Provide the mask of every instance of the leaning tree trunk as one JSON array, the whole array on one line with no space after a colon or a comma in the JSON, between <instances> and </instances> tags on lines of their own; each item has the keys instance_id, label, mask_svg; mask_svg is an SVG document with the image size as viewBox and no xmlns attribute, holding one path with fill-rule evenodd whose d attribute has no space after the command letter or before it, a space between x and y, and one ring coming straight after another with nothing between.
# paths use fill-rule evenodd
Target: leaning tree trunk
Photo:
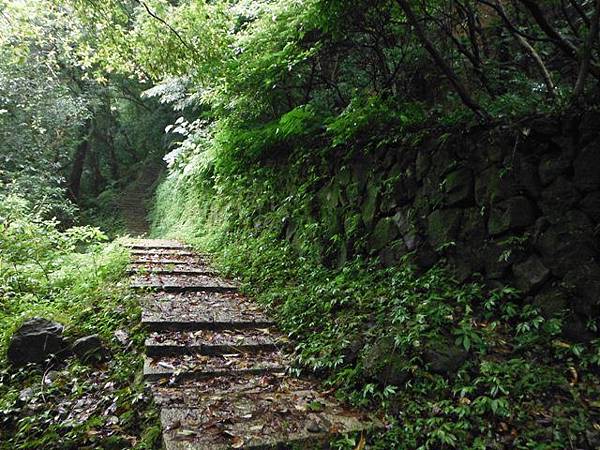
<instances>
[{"instance_id":1,"label":"leaning tree trunk","mask_svg":"<svg viewBox=\"0 0 600 450\"><path fill-rule=\"evenodd\" d=\"M408 22L412 27L421 44L430 55L439 68L444 74L465 105L474 112L477 116L486 121L491 119L490 115L472 98L458 76L437 50L426 34L419 20L411 8L409 1L405 0L395 0L404 12Z\"/></svg>"},{"instance_id":2,"label":"leaning tree trunk","mask_svg":"<svg viewBox=\"0 0 600 450\"><path fill-rule=\"evenodd\" d=\"M86 121L85 130L87 131L86 135L77 148L74 154L69 179L69 193L71 198L74 202L78 202L80 198L81 180L85 163L86 157L90 148L90 139L91 133L89 130L91 126L91 121Z\"/></svg>"}]
</instances>

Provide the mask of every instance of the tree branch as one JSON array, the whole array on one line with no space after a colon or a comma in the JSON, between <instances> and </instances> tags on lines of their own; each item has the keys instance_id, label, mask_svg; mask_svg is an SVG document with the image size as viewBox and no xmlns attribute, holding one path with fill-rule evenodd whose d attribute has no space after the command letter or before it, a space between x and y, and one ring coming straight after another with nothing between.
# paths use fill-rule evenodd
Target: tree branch
<instances>
[{"instance_id":1,"label":"tree branch","mask_svg":"<svg viewBox=\"0 0 600 450\"><path fill-rule=\"evenodd\" d=\"M552 97L555 97L555 87L550 74L539 54L535 49L518 31L515 25L512 24L505 9L504 8L500 0L496 0L493 4L484 0L481 1L493 8L497 12L509 31L535 62L544 79L547 89L548 94Z\"/></svg>"},{"instance_id":2,"label":"tree branch","mask_svg":"<svg viewBox=\"0 0 600 450\"><path fill-rule=\"evenodd\" d=\"M144 1L140 0L134 0L139 4L144 7L146 11L150 16L164 25L174 34L184 47L191 51L192 53L196 54L196 49L189 44L189 43L184 40L177 30L173 28L170 24L153 12L150 8Z\"/></svg>"},{"instance_id":3,"label":"tree branch","mask_svg":"<svg viewBox=\"0 0 600 450\"><path fill-rule=\"evenodd\" d=\"M470 109L479 117L484 120L489 121L491 117L470 95L467 90L453 70L438 52L435 48L433 44L426 35L425 32L407 0L396 0L400 7L404 12L409 22L413 28L419 40L423 46L431 56L434 61L440 68L456 91L464 104Z\"/></svg>"},{"instance_id":4,"label":"tree branch","mask_svg":"<svg viewBox=\"0 0 600 450\"><path fill-rule=\"evenodd\" d=\"M576 99L583 94L586 80L589 74L592 56L592 50L599 31L600 21L600 0L596 0L594 12L591 22L590 30L586 39L581 57L581 61L578 75L573 94L573 98Z\"/></svg>"}]
</instances>

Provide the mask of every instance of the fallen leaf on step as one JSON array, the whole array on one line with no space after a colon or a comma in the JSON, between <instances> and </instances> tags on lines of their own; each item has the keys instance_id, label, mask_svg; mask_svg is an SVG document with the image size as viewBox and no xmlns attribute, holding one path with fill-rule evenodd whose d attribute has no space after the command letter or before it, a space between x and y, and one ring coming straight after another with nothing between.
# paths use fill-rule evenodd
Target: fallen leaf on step
<instances>
[{"instance_id":1,"label":"fallen leaf on step","mask_svg":"<svg viewBox=\"0 0 600 450\"><path fill-rule=\"evenodd\" d=\"M233 448L242 448L244 445L244 441L241 437L237 436L233 438L231 446Z\"/></svg>"},{"instance_id":2,"label":"fallen leaf on step","mask_svg":"<svg viewBox=\"0 0 600 450\"><path fill-rule=\"evenodd\" d=\"M361 433L361 436L358 444L355 450L364 450L366 446L366 439L364 433Z\"/></svg>"}]
</instances>

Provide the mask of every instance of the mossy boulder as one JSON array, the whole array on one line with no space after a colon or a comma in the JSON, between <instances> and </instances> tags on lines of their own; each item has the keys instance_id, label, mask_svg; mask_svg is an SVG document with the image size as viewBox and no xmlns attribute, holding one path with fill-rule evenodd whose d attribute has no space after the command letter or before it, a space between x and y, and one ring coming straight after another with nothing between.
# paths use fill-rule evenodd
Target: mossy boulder
<instances>
[{"instance_id":1,"label":"mossy boulder","mask_svg":"<svg viewBox=\"0 0 600 450\"><path fill-rule=\"evenodd\" d=\"M550 271L542 262L539 257L532 255L526 260L513 266L513 273L515 277L515 285L522 291L527 293L541 286L550 276Z\"/></svg>"},{"instance_id":2,"label":"mossy boulder","mask_svg":"<svg viewBox=\"0 0 600 450\"><path fill-rule=\"evenodd\" d=\"M462 216L462 210L457 208L451 208L453 209L436 210L429 215L427 220L428 232L428 236L431 243L435 248L455 240L459 232Z\"/></svg>"},{"instance_id":3,"label":"mossy boulder","mask_svg":"<svg viewBox=\"0 0 600 450\"><path fill-rule=\"evenodd\" d=\"M474 184L472 171L467 168L460 168L446 175L444 187L445 187L446 205L451 206L467 203L471 201L473 197Z\"/></svg>"},{"instance_id":4,"label":"mossy boulder","mask_svg":"<svg viewBox=\"0 0 600 450\"><path fill-rule=\"evenodd\" d=\"M408 380L409 376L408 368L409 360L396 349L393 338L389 337L385 337L380 339L364 351L361 359L364 372L369 378L376 380L383 386L392 385L399 386L403 384Z\"/></svg>"},{"instance_id":5,"label":"mossy boulder","mask_svg":"<svg viewBox=\"0 0 600 450\"><path fill-rule=\"evenodd\" d=\"M442 340L437 342L433 342L426 344L422 357L427 366L430 371L445 376L453 376L468 358L468 352L463 348L456 346L448 340Z\"/></svg>"},{"instance_id":6,"label":"mossy boulder","mask_svg":"<svg viewBox=\"0 0 600 450\"><path fill-rule=\"evenodd\" d=\"M367 184L366 195L362 207L362 218L365 225L368 229L372 226L377 212L378 200L379 200L380 188L379 184L372 180Z\"/></svg>"},{"instance_id":7,"label":"mossy boulder","mask_svg":"<svg viewBox=\"0 0 600 450\"><path fill-rule=\"evenodd\" d=\"M600 166L600 140L598 140L593 142L580 151L574 162L574 181L578 189L583 192L590 192L600 189L600 170L598 169Z\"/></svg>"},{"instance_id":8,"label":"mossy boulder","mask_svg":"<svg viewBox=\"0 0 600 450\"><path fill-rule=\"evenodd\" d=\"M492 210L488 223L488 232L493 236L501 234L510 231L522 229L534 223L536 219L534 206L530 200L523 196L517 196L496 205Z\"/></svg>"},{"instance_id":9,"label":"mossy boulder","mask_svg":"<svg viewBox=\"0 0 600 450\"><path fill-rule=\"evenodd\" d=\"M398 237L399 231L392 217L387 217L378 221L369 240L369 250L372 252L377 252L385 247Z\"/></svg>"}]
</instances>

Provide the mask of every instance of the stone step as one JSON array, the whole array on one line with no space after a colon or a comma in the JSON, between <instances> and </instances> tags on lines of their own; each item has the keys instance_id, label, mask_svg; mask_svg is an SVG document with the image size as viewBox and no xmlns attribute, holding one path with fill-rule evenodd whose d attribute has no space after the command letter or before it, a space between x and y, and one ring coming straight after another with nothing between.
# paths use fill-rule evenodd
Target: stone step
<instances>
[{"instance_id":1,"label":"stone step","mask_svg":"<svg viewBox=\"0 0 600 450\"><path fill-rule=\"evenodd\" d=\"M194 292L198 291L209 292L237 292L238 288L235 284L218 278L213 276L193 275L173 275L151 274L139 274L131 278L132 282L131 287L136 288L147 288L171 292Z\"/></svg>"},{"instance_id":2,"label":"stone step","mask_svg":"<svg viewBox=\"0 0 600 450\"><path fill-rule=\"evenodd\" d=\"M146 256L141 256L136 258L132 258L131 263L136 265L141 264L145 264L149 263L156 264L185 264L190 265L201 264L201 265L206 263L203 259L196 256L165 255L150 255Z\"/></svg>"},{"instance_id":3,"label":"stone step","mask_svg":"<svg viewBox=\"0 0 600 450\"><path fill-rule=\"evenodd\" d=\"M130 253L135 256L159 255L162 256L168 255L185 256L198 256L195 252L185 249L151 249L147 248L141 249L134 249L136 248L130 250Z\"/></svg>"},{"instance_id":4,"label":"stone step","mask_svg":"<svg viewBox=\"0 0 600 450\"><path fill-rule=\"evenodd\" d=\"M262 374L241 374L235 377L222 376L205 379L200 383L196 380L183 380L175 386L165 383L152 383L151 388L155 403L160 407L181 408L193 408L198 406L207 394L224 395L243 393L282 393L294 391L313 390L318 391L319 385L315 380L294 378L280 372Z\"/></svg>"},{"instance_id":5,"label":"stone step","mask_svg":"<svg viewBox=\"0 0 600 450\"><path fill-rule=\"evenodd\" d=\"M199 396L197 405L192 408L162 408L161 413L164 446L168 450L214 450L235 448L254 449L281 448L328 448L328 443L334 435L363 432L370 429L381 428L383 424L376 418L344 407L334 400L312 390L283 392L245 392L225 395L217 394L207 394Z\"/></svg>"},{"instance_id":6,"label":"stone step","mask_svg":"<svg viewBox=\"0 0 600 450\"><path fill-rule=\"evenodd\" d=\"M259 306L238 294L203 292L171 293L157 293L151 294L142 299L142 321L150 331L167 331L214 330L254 328L270 328L274 323L264 314Z\"/></svg>"},{"instance_id":7,"label":"stone step","mask_svg":"<svg viewBox=\"0 0 600 450\"><path fill-rule=\"evenodd\" d=\"M130 248L137 249L182 249L189 250L189 247L175 240L157 239L137 239L125 241L123 245ZM138 210L145 211L143 207Z\"/></svg>"},{"instance_id":8,"label":"stone step","mask_svg":"<svg viewBox=\"0 0 600 450\"><path fill-rule=\"evenodd\" d=\"M262 329L220 330L200 330L188 332L177 332L153 333L145 340L146 355L153 357L191 354L212 355L220 355L241 352L248 353L266 351L275 351L287 344L288 340L273 330L267 328Z\"/></svg>"},{"instance_id":9,"label":"stone step","mask_svg":"<svg viewBox=\"0 0 600 450\"><path fill-rule=\"evenodd\" d=\"M186 355L154 358L146 357L144 364L144 377L149 380L167 379L172 383L192 379L203 379L221 376L237 376L243 374L283 373L289 365L289 361L280 351L268 352L241 353L242 352L220 355Z\"/></svg>"},{"instance_id":10,"label":"stone step","mask_svg":"<svg viewBox=\"0 0 600 450\"><path fill-rule=\"evenodd\" d=\"M179 264L174 268L172 264L158 265L151 263L150 264L130 266L127 270L130 275L143 274L174 275L199 275L215 277L217 274L206 266L195 266Z\"/></svg>"}]
</instances>

